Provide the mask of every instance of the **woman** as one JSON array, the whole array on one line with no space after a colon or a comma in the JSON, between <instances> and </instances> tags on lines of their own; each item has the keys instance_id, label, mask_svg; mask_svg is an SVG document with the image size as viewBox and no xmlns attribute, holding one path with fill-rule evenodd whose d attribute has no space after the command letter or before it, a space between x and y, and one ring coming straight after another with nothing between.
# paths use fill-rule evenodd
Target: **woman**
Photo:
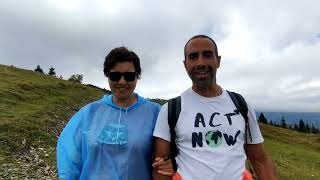
<instances>
[{"instance_id":1,"label":"woman","mask_svg":"<svg viewBox=\"0 0 320 180\"><path fill-rule=\"evenodd\" d=\"M114 48L106 57L104 64L104 73L108 80L112 95L106 95L101 99L87 105L74 115L61 134L57 144L57 162L59 179L74 180L72 179L89 180L121 180L125 179L142 180L150 180L152 169L152 135L155 123L160 107L159 105L148 100L134 93L137 81L141 74L140 61L137 55L124 47ZM163 161L159 168L164 175L172 175L172 170L171 161Z\"/></svg>"}]
</instances>

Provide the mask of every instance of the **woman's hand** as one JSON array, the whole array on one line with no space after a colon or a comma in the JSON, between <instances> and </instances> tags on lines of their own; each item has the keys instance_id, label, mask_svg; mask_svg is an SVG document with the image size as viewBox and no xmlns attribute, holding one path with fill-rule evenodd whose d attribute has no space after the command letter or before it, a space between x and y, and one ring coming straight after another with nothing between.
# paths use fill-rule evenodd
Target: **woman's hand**
<instances>
[{"instance_id":1,"label":"woman's hand","mask_svg":"<svg viewBox=\"0 0 320 180\"><path fill-rule=\"evenodd\" d=\"M152 165L155 170L160 174L167 176L173 176L174 174L173 165L172 167L171 159L169 157L165 158L157 157Z\"/></svg>"}]
</instances>

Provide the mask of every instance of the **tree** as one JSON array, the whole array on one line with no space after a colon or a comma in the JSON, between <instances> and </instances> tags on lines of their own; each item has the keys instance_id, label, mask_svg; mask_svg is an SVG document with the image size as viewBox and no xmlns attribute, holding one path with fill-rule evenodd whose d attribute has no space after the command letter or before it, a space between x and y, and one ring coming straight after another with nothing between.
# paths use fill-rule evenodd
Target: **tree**
<instances>
[{"instance_id":1,"label":"tree","mask_svg":"<svg viewBox=\"0 0 320 180\"><path fill-rule=\"evenodd\" d=\"M75 75L71 75L71 77L67 80L79 83L82 83L83 77L83 75L81 74L73 74Z\"/></svg>"},{"instance_id":2,"label":"tree","mask_svg":"<svg viewBox=\"0 0 320 180\"><path fill-rule=\"evenodd\" d=\"M51 67L50 68L48 74L48 75L52 76L56 76L55 68Z\"/></svg>"},{"instance_id":3,"label":"tree","mask_svg":"<svg viewBox=\"0 0 320 180\"><path fill-rule=\"evenodd\" d=\"M298 125L296 124L294 124L294 130L298 131Z\"/></svg>"},{"instance_id":4,"label":"tree","mask_svg":"<svg viewBox=\"0 0 320 180\"><path fill-rule=\"evenodd\" d=\"M311 131L311 133L316 134L318 133L318 129L316 128L315 128L314 124L312 124Z\"/></svg>"},{"instance_id":5,"label":"tree","mask_svg":"<svg viewBox=\"0 0 320 180\"><path fill-rule=\"evenodd\" d=\"M305 132L306 126L305 128L305 124L303 120L304 119L300 119L299 124L299 129L297 129L301 132Z\"/></svg>"},{"instance_id":6,"label":"tree","mask_svg":"<svg viewBox=\"0 0 320 180\"><path fill-rule=\"evenodd\" d=\"M151 99L151 101L155 102L161 105L164 105L167 101L168 100L158 99Z\"/></svg>"},{"instance_id":7,"label":"tree","mask_svg":"<svg viewBox=\"0 0 320 180\"><path fill-rule=\"evenodd\" d=\"M267 120L262 112L261 112L259 116L258 121L265 124L268 124Z\"/></svg>"},{"instance_id":8,"label":"tree","mask_svg":"<svg viewBox=\"0 0 320 180\"><path fill-rule=\"evenodd\" d=\"M41 69L40 65L37 65L37 68L33 70L36 72L42 73L43 74L44 73L42 67Z\"/></svg>"},{"instance_id":9,"label":"tree","mask_svg":"<svg viewBox=\"0 0 320 180\"><path fill-rule=\"evenodd\" d=\"M305 132L308 133L310 133L310 128L308 123L307 122Z\"/></svg>"},{"instance_id":10,"label":"tree","mask_svg":"<svg viewBox=\"0 0 320 180\"><path fill-rule=\"evenodd\" d=\"M272 120L270 120L269 125L273 126L274 124Z\"/></svg>"},{"instance_id":11,"label":"tree","mask_svg":"<svg viewBox=\"0 0 320 180\"><path fill-rule=\"evenodd\" d=\"M281 127L283 128L287 128L286 120L285 120L284 116L282 116L281 123Z\"/></svg>"}]
</instances>

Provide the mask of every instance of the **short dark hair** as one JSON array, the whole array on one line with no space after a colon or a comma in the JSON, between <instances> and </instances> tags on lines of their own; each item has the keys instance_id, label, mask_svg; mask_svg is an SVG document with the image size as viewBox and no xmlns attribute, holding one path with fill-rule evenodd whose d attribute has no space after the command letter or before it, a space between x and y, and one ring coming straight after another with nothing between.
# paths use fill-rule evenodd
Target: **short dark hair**
<instances>
[{"instance_id":1,"label":"short dark hair","mask_svg":"<svg viewBox=\"0 0 320 180\"><path fill-rule=\"evenodd\" d=\"M188 40L184 47L184 56L186 60L186 48L189 42L194 39L200 38L204 38L208 39L213 43L215 48L214 47L215 52L214 52L217 58L218 56L218 49L216 44L214 40L208 36L206 35L198 35L194 36Z\"/></svg>"},{"instance_id":2,"label":"short dark hair","mask_svg":"<svg viewBox=\"0 0 320 180\"><path fill-rule=\"evenodd\" d=\"M105 58L104 64L104 68L103 70L106 77L108 77L111 69L115 66L116 63L127 62L132 62L135 68L135 71L137 75L137 78L140 78L141 72L140 60L138 56L134 52L129 50L125 47L118 47L113 49L109 52L109 53Z\"/></svg>"}]
</instances>

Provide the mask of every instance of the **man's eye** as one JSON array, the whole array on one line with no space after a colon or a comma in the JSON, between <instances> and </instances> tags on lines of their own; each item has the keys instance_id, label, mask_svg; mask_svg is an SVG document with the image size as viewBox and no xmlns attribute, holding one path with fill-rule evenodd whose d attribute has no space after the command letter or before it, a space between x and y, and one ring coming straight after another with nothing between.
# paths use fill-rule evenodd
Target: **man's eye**
<instances>
[{"instance_id":1,"label":"man's eye","mask_svg":"<svg viewBox=\"0 0 320 180\"><path fill-rule=\"evenodd\" d=\"M211 53L204 53L204 56L208 58L210 58L214 55Z\"/></svg>"},{"instance_id":2,"label":"man's eye","mask_svg":"<svg viewBox=\"0 0 320 180\"><path fill-rule=\"evenodd\" d=\"M189 59L193 59L197 58L197 54L190 54L189 57Z\"/></svg>"}]
</instances>

